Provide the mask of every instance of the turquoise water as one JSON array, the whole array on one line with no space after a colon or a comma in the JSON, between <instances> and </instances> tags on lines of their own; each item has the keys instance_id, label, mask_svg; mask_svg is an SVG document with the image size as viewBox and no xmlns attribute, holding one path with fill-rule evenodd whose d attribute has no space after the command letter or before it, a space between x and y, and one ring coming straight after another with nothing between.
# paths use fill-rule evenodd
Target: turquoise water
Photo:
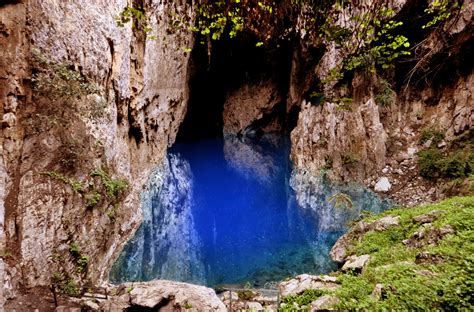
<instances>
[{"instance_id":1,"label":"turquoise water","mask_svg":"<svg viewBox=\"0 0 474 312\"><path fill-rule=\"evenodd\" d=\"M341 190L317 179L312 179L310 183L303 179L291 178L288 143L283 138L269 137L254 141L231 137L224 139L218 139L175 145L170 151L165 166L154 173L142 198L142 207L144 211L144 222L133 239L129 242L111 271L110 280L115 283L127 281L143 281L155 279L168 279L214 286L224 284L251 284L257 287L265 287L285 278L303 273L328 273L336 267L328 255L330 248L344 232L349 221L359 217L363 209L378 212L389 206L369 191L359 188L346 188L342 190L350 195L355 203L353 209L335 208L326 201L329 196ZM298 190L298 199L294 190Z\"/></svg>"}]
</instances>

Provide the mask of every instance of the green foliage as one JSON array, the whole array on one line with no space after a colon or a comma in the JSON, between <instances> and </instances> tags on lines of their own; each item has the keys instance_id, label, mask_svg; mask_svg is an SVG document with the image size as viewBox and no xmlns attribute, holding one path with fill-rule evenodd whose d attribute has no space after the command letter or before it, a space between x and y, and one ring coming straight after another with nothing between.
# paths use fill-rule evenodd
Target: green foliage
<instances>
[{"instance_id":1,"label":"green foliage","mask_svg":"<svg viewBox=\"0 0 474 312\"><path fill-rule=\"evenodd\" d=\"M41 172L38 174L45 176L64 182L64 183L69 185L73 190L74 191L78 193L82 193L84 190L84 185L79 181L72 179L69 178L55 171L44 171L46 172Z\"/></svg>"},{"instance_id":2,"label":"green foliage","mask_svg":"<svg viewBox=\"0 0 474 312\"><path fill-rule=\"evenodd\" d=\"M94 169L90 174L91 177L100 177L102 183L106 190L106 193L109 199L115 200L119 195L122 192L128 187L128 183L126 180L122 179L114 179L110 178L108 174L103 170L103 169L99 168L98 169Z\"/></svg>"},{"instance_id":3,"label":"green foliage","mask_svg":"<svg viewBox=\"0 0 474 312\"><path fill-rule=\"evenodd\" d=\"M94 83L77 71L72 69L72 65L53 61L36 49L32 51L33 60L33 64L38 72L33 73L32 78L33 90L49 97L53 97L67 100L76 99L89 94L100 94L101 91L98 85Z\"/></svg>"},{"instance_id":4,"label":"green foliage","mask_svg":"<svg viewBox=\"0 0 474 312\"><path fill-rule=\"evenodd\" d=\"M420 170L420 175L425 178L429 179L440 178L447 178L451 179L467 177L474 172L474 154L468 151L459 150L447 155L445 155L435 148L432 148L418 153L418 163Z\"/></svg>"},{"instance_id":5,"label":"green foliage","mask_svg":"<svg viewBox=\"0 0 474 312\"><path fill-rule=\"evenodd\" d=\"M343 165L349 165L354 164L360 161L360 156L352 152L345 153L347 154L342 155L342 161Z\"/></svg>"},{"instance_id":6,"label":"green foliage","mask_svg":"<svg viewBox=\"0 0 474 312\"><path fill-rule=\"evenodd\" d=\"M251 290L241 290L237 292L239 300L245 300L249 301L256 297L256 293L255 293Z\"/></svg>"},{"instance_id":7,"label":"green foliage","mask_svg":"<svg viewBox=\"0 0 474 312\"><path fill-rule=\"evenodd\" d=\"M395 103L396 94L387 80L382 80L378 89L378 91L375 96L375 100L377 104L384 107L389 106Z\"/></svg>"},{"instance_id":8,"label":"green foliage","mask_svg":"<svg viewBox=\"0 0 474 312\"><path fill-rule=\"evenodd\" d=\"M462 7L460 1L438 0L434 0L430 2L428 7L423 11L431 17L431 20L421 27L424 29L431 27L443 22L447 20L457 11L461 10Z\"/></svg>"},{"instance_id":9,"label":"green foliage","mask_svg":"<svg viewBox=\"0 0 474 312\"><path fill-rule=\"evenodd\" d=\"M85 202L86 208L90 208L89 209L93 208L98 205L102 197L100 193L96 191L91 193L86 194L84 198L85 200Z\"/></svg>"},{"instance_id":10,"label":"green foliage","mask_svg":"<svg viewBox=\"0 0 474 312\"><path fill-rule=\"evenodd\" d=\"M326 294L330 292L324 290L318 289L306 289L302 294L298 295L293 295L287 296L282 299L282 303L284 304L285 308L278 309L281 311L293 311L295 310L294 306L295 302L299 307L301 311L309 311L310 305L313 301Z\"/></svg>"},{"instance_id":11,"label":"green foliage","mask_svg":"<svg viewBox=\"0 0 474 312\"><path fill-rule=\"evenodd\" d=\"M473 304L471 291L473 279L474 229L474 197L460 197L447 200L437 204L426 205L409 209L401 208L385 212L381 215L400 216L401 225L384 231L366 233L360 242L354 242L351 252L359 255L364 254L370 254L371 260L365 270L360 275L355 276L350 273L344 274L337 277L342 287L335 292L342 302L335 309L342 310L361 310L380 311L396 309L405 311L446 310L470 310ZM431 212L435 210L443 212L433 224L433 228L440 228L448 225L454 228L455 234L444 236L438 244L428 245L417 248L405 246L402 241L411 237L413 233L420 230L420 226L412 221L413 217ZM416 255L425 252L443 258L443 262L436 264L415 262ZM375 298L371 295L375 284L384 284L384 296L380 299Z\"/></svg>"},{"instance_id":12,"label":"green foliage","mask_svg":"<svg viewBox=\"0 0 474 312\"><path fill-rule=\"evenodd\" d=\"M76 283L73 279L69 279L66 284L62 287L61 291L65 294L71 297L77 297L80 295L80 291Z\"/></svg>"},{"instance_id":13,"label":"green foliage","mask_svg":"<svg viewBox=\"0 0 474 312\"><path fill-rule=\"evenodd\" d=\"M432 140L432 144L436 145L441 142L444 138L444 133L436 127L431 127L423 130L421 134L420 140L420 144L425 144L428 140Z\"/></svg>"},{"instance_id":14,"label":"green foliage","mask_svg":"<svg viewBox=\"0 0 474 312\"><path fill-rule=\"evenodd\" d=\"M76 268L76 272L80 274L86 273L89 261L88 257L82 254L82 253L79 246L74 242L72 242L69 247L69 251L74 260L74 261Z\"/></svg>"}]
</instances>

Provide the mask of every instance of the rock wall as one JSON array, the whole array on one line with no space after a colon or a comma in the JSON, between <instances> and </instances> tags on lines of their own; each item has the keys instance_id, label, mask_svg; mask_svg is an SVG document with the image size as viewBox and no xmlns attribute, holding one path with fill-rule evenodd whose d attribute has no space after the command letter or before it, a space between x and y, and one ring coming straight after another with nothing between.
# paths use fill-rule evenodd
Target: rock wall
<instances>
[{"instance_id":1,"label":"rock wall","mask_svg":"<svg viewBox=\"0 0 474 312\"><path fill-rule=\"evenodd\" d=\"M435 72L441 62L445 70L427 78L432 83L418 83L403 81L400 90L391 91L390 105L382 103L379 96L381 78L372 74L356 73L347 86L341 88L330 86L328 91L353 99L349 105L340 102L328 101L317 102L306 99L304 93L308 78L315 72L318 80L323 81L330 69L343 61L344 55L334 46L328 45L319 63L314 66L296 55L290 88L289 105L300 102L300 110L297 123L291 134L291 156L296 171L302 174L319 175L325 171L335 181L363 183L387 194L399 202L411 205L424 201L434 200L442 196L432 182L424 181L418 176L417 153L424 147L420 145L420 137L423 131L429 129L440 129L444 134L445 144L474 125L472 98L474 90L472 64L463 52L469 54L472 48L472 34L474 5L467 1L458 18L441 32L432 32L416 49L425 58L415 66L434 69L431 73ZM409 1L405 3L399 3L395 10L403 11L405 6L414 5Z\"/></svg>"},{"instance_id":2,"label":"rock wall","mask_svg":"<svg viewBox=\"0 0 474 312\"><path fill-rule=\"evenodd\" d=\"M87 280L96 283L107 278L108 270L120 250L139 225L141 218L139 194L152 169L162 162L168 145L173 143L179 125L185 114L188 97L189 55L183 52L183 47L193 46L193 34L168 28L171 12L193 17L192 7L187 2L151 1L149 24L158 40L149 40L139 26L132 29L130 22L122 28L117 26L115 18L124 7L131 4L124 0L104 1L50 1L26 0L0 4L0 80L0 110L2 117L0 177L0 249L8 255L0 259L1 279L0 304L14 295L18 288L50 285L50 280L55 270L71 275L78 282ZM128 188L123 196L113 204L109 196L103 194L97 209L87 209L87 193L74 190L73 181L94 182L89 173L98 168L105 169L111 178L121 178L128 181ZM64 79L66 88L79 80L79 91L94 84L98 88L80 95L72 90L58 90L54 80L48 87L59 92L72 91L66 96L37 91L49 82L34 80L42 70ZM80 252L88 258L87 274L76 274L70 250L73 243L80 247ZM33 59L39 55L46 68L38 69Z\"/></svg>"}]
</instances>

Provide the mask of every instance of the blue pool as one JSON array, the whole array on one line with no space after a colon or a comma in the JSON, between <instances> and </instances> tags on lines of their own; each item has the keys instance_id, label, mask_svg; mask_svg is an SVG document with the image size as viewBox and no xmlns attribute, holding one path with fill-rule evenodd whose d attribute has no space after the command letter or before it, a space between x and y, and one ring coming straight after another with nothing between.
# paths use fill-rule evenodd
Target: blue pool
<instances>
[{"instance_id":1,"label":"blue pool","mask_svg":"<svg viewBox=\"0 0 474 312\"><path fill-rule=\"evenodd\" d=\"M110 280L115 283L130 281L145 281L155 279L168 279L214 286L225 284L242 285L249 283L257 287L270 287L277 281L302 273L328 273L336 267L327 254L334 243L344 232L349 221L359 217L363 209L378 213L389 205L382 201L369 191L354 187L337 188L320 179L313 178L311 183L292 177L288 142L281 137L269 136L256 141L234 137L178 144L171 148L165 165L154 172L142 197L144 221L134 238L127 244L111 271ZM329 196L340 191L349 194L354 202L353 209L335 208L327 201Z\"/></svg>"}]
</instances>

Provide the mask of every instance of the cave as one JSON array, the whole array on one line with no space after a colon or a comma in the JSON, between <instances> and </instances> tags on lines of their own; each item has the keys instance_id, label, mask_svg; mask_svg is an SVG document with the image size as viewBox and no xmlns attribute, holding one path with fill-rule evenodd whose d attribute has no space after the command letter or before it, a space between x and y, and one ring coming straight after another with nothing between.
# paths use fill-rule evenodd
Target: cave
<instances>
[{"instance_id":1,"label":"cave","mask_svg":"<svg viewBox=\"0 0 474 312\"><path fill-rule=\"evenodd\" d=\"M177 136L177 142L182 142L213 138L221 138L223 134L223 113L225 101L229 93L245 85L257 84L264 80L269 80L275 83L280 93L285 100L288 91L292 54L292 48L290 43L274 48L256 46L254 38L244 36L238 39L223 39L206 44L201 40L197 40L191 56L191 75L189 83L190 95L186 115ZM263 127L272 119L276 118L282 125L282 129L285 129L286 117L286 102L282 101L276 105L271 113L255 121L252 126L259 129Z\"/></svg>"}]
</instances>

